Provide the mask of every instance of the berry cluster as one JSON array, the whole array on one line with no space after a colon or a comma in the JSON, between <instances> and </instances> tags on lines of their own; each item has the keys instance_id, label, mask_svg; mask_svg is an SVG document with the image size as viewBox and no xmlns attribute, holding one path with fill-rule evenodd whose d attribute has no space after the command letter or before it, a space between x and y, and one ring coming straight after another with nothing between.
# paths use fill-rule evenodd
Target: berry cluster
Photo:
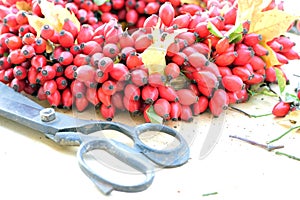
<instances>
[{"instance_id":1,"label":"berry cluster","mask_svg":"<svg viewBox=\"0 0 300 200\"><path fill-rule=\"evenodd\" d=\"M151 121L151 111L165 120L176 120L191 121L193 116L205 112L208 108L214 116L219 116L230 104L244 102L249 98L247 90L254 84L265 82L276 82L275 67L281 70L280 65L266 68L266 64L261 57L268 54L268 50L259 43L262 39L261 35L247 32L250 24L246 21L240 26L241 30L236 30L234 36L228 34L238 27L235 24L237 12L237 6L234 0L221 1L212 0L204 1L206 8L191 4L182 4L177 0L168 1L134 0L112 0L99 6L91 1L74 0L73 2L61 0L55 1L55 6L66 8L76 16L80 22L80 30L70 19L65 19L62 29L58 32L48 24L43 25L39 36L33 27L29 25L26 11L17 9L16 4L17 0L10 0L0 6L0 81L7 84L17 91L35 95L41 100L47 100L51 106L67 108L75 106L78 111L83 111L90 105L99 107L103 118L111 121L117 111L126 111L134 114L143 112L146 123ZM164 41L167 35L183 29L167 48L165 57L166 65L161 72L150 72L143 62L142 53L157 40ZM285 36L281 36L269 42L269 46L274 50L280 63L285 64L290 60L300 58L297 52L292 49L295 43ZM38 0L27 1L31 8L31 15L43 17ZM282 4L276 5L273 1L266 9L274 9L273 5L282 10ZM159 28L161 33L160 38L153 34L154 28ZM229 7L224 14L222 10L224 6ZM121 27L125 21L127 28Z\"/></svg>"}]
</instances>

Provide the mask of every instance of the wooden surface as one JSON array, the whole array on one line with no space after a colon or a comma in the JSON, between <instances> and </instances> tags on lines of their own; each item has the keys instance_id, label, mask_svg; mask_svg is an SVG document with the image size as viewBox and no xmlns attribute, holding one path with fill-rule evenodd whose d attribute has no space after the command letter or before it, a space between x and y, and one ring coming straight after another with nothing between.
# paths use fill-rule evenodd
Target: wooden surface
<instances>
[{"instance_id":1,"label":"wooden surface","mask_svg":"<svg viewBox=\"0 0 300 200\"><path fill-rule=\"evenodd\" d=\"M157 170L153 183L147 190L137 193L127 193L114 191L108 196L103 195L81 171L76 160L76 147L62 147L45 138L42 134L0 117L0 199L29 199L33 200L44 199L86 199L90 200L107 199L128 199L132 200L145 199L170 199L174 200L201 199L241 199L245 200L262 199L298 199L300 195L298 182L300 178L300 162L284 157L229 137L229 135L236 135L264 143L288 130L278 124L278 120L272 116L268 116L260 118L251 118L230 109L226 111L225 119L222 127L220 127L221 133L220 139L214 150L205 159L199 159L200 152L202 145L212 121L210 114L206 113L195 118L192 123L174 122L167 124L173 127L176 127L189 143L191 152L190 159L187 164L177 168ZM235 105L252 114L258 114L269 113L278 99L260 95L251 98L250 103ZM291 133L277 143L286 146L281 151L300 157L300 135L296 133ZM300 74L300 61L293 61L284 68L291 81L290 89L292 90L300 79L291 74ZM133 125L140 123L129 116L119 115L114 120ZM78 115L74 115L78 117L99 118L93 111ZM201 195L217 191L218 194L204 197ZM294 38L299 42L299 36Z\"/></svg>"}]
</instances>

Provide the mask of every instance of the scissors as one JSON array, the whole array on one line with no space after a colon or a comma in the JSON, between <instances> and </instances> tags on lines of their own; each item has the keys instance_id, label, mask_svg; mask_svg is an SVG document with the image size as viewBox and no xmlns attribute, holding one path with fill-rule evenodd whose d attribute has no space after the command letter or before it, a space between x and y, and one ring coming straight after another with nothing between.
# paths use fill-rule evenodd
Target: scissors
<instances>
[{"instance_id":1,"label":"scissors","mask_svg":"<svg viewBox=\"0 0 300 200\"><path fill-rule=\"evenodd\" d=\"M133 127L120 123L109 121L76 119L70 116L57 112L52 108L45 108L22 94L14 91L13 89L0 82L0 116L1 116L41 132L47 137L60 145L75 146L79 146L77 153L77 157L79 165L82 170L92 181L100 191L107 195L114 190L126 192L137 192L145 190L152 184L154 177L154 169L155 165L166 167L176 167L184 164L188 161L190 152L188 145L184 138L175 130L165 125L160 124L146 123ZM87 153L97 149L106 151L114 157L142 173L145 177L143 182L131 185L124 185L114 182L103 177L99 174L95 172L85 159ZM172 136L178 140L179 144L175 147L171 149L155 149L147 145L140 140L139 135L149 131L162 132ZM103 130L114 130L122 133L131 138L134 144L132 147L112 139L92 136L89 134ZM74 119L77 122L74 124Z\"/></svg>"}]
</instances>

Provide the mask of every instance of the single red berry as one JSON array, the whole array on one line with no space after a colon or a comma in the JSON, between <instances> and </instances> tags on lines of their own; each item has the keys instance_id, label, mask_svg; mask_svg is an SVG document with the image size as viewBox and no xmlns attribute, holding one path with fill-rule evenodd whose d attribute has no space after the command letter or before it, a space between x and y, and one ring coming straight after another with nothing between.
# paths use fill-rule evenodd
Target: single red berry
<instances>
[{"instance_id":1,"label":"single red berry","mask_svg":"<svg viewBox=\"0 0 300 200\"><path fill-rule=\"evenodd\" d=\"M272 110L272 114L277 117L283 117L287 115L289 113L290 109L290 103L281 101L279 102L274 106Z\"/></svg>"},{"instance_id":2,"label":"single red berry","mask_svg":"<svg viewBox=\"0 0 300 200\"><path fill-rule=\"evenodd\" d=\"M55 31L52 26L51 26L47 24L46 24L42 26L41 33L40 33L42 38L44 38L46 40L50 39L54 34Z\"/></svg>"}]
</instances>

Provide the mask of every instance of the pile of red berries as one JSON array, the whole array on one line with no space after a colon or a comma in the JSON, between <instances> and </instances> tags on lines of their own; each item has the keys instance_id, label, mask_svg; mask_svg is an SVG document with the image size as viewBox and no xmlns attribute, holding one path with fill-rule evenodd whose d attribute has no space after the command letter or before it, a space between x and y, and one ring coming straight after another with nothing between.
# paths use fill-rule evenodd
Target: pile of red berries
<instances>
[{"instance_id":1,"label":"pile of red berries","mask_svg":"<svg viewBox=\"0 0 300 200\"><path fill-rule=\"evenodd\" d=\"M65 19L62 29L58 32L48 24L43 25L39 36L36 31L29 23L27 17L29 12L33 15L43 17L38 0L26 1L31 7L31 11L18 10L16 4L17 0L8 0L4 3L0 3L0 81L7 84L19 92L35 95L41 100L47 100L51 106L67 108L75 106L78 111L83 111L91 104L100 108L100 112L105 119L111 120L117 111L126 111L134 114L143 113L146 121L150 123L153 112L165 120L176 120L191 121L194 115L200 114L209 109L214 116L219 116L228 105L247 101L249 97L247 92L251 85L267 82L272 83L277 81L275 68L281 70L281 65L266 68L266 64L261 57L268 54L268 50L259 43L262 39L261 35L247 32L250 24L246 21L239 26L235 25L237 9L235 0L220 1L212 0L204 1L206 8L191 4L183 4L178 0L167 1L137 0L115 0L109 1L99 6L89 0L85 1L75 0L73 2L61 0L54 1L55 6L66 8L76 16L81 24L79 30L70 19ZM162 72L150 72L143 62L142 53L157 40L164 41L167 35L183 29L187 29L177 35L166 51L166 65ZM293 50L294 43L287 37L281 36L269 42L269 46L274 50L280 63L287 64L289 60L300 58L298 53ZM277 7L282 10L282 4L278 5L273 2L265 10ZM152 33L155 28L159 28L161 33L159 38ZM224 6L228 7L225 13L221 12ZM124 21L127 28L124 30Z\"/></svg>"}]
</instances>

